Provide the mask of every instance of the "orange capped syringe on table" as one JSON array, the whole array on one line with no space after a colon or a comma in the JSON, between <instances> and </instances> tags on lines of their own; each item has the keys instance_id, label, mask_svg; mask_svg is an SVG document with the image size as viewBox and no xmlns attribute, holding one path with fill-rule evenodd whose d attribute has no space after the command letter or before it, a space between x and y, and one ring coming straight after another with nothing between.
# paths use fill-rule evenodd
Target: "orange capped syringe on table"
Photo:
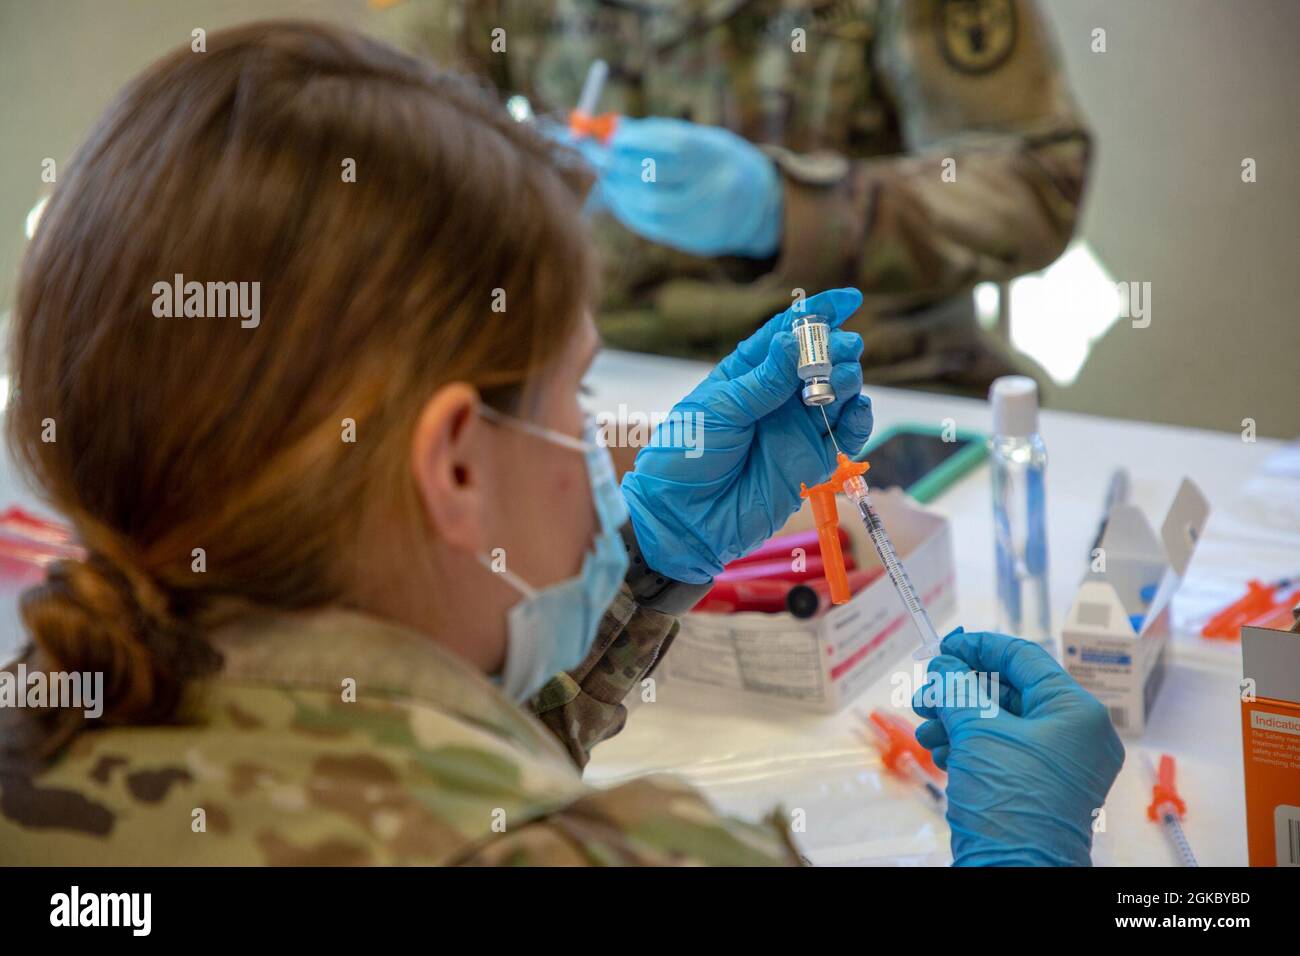
<instances>
[{"instance_id":1,"label":"orange capped syringe on table","mask_svg":"<svg viewBox=\"0 0 1300 956\"><path fill-rule=\"evenodd\" d=\"M914 786L929 805L942 815L947 810L946 774L937 767L930 753L916 739L914 725L900 716L875 708L868 714L860 710L853 712L870 733L860 732L861 736L876 747L886 770L898 778Z\"/></svg>"},{"instance_id":2,"label":"orange capped syringe on table","mask_svg":"<svg viewBox=\"0 0 1300 956\"><path fill-rule=\"evenodd\" d=\"M1178 793L1175 783L1176 764L1174 758L1168 754L1161 755L1158 767L1153 763L1149 755L1144 753L1143 761L1153 782L1152 800L1146 811L1151 821L1160 823L1175 852L1180 863L1186 867L1198 867L1197 861L1180 822L1187 812L1185 802Z\"/></svg>"},{"instance_id":3,"label":"orange capped syringe on table","mask_svg":"<svg viewBox=\"0 0 1300 956\"><path fill-rule=\"evenodd\" d=\"M837 452L837 467L828 480L811 488L801 484L801 497L810 500L822 548L822 556L833 604L844 604L850 597L843 555L837 533L838 523L835 496L841 490L854 502L882 564L907 610L920 641L920 646L913 656L919 660L940 654L940 640L871 501L863 475L869 468L868 462L854 462L839 449L825 412L825 406L835 400L830 381L831 367L828 324L821 316L810 315L797 318L792 328L799 348L798 375L804 383L802 398L805 404L820 408Z\"/></svg>"}]
</instances>

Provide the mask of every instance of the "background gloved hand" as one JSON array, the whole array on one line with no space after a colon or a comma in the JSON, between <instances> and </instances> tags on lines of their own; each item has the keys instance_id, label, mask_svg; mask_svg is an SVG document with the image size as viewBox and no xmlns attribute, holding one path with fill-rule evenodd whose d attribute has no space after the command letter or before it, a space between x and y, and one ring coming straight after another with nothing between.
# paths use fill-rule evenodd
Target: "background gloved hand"
<instances>
[{"instance_id":1,"label":"background gloved hand","mask_svg":"<svg viewBox=\"0 0 1300 956\"><path fill-rule=\"evenodd\" d=\"M585 137L577 145L584 158L596 168L599 177L592 198L592 206L606 208L628 228L650 240L700 256L733 255L764 259L777 251L781 233L783 196L780 178L773 160L745 139L725 129L676 119L621 117L606 148ZM648 159L654 160L654 180L646 182Z\"/></svg>"},{"instance_id":2,"label":"background gloved hand","mask_svg":"<svg viewBox=\"0 0 1300 956\"><path fill-rule=\"evenodd\" d=\"M942 640L942 654L930 660L931 675L976 671L1000 675L999 706L996 716L982 718L980 708L968 699L963 706L923 707L923 688L914 699L914 710L926 720L917 730L917 740L932 752L936 765L948 772L948 817L955 865L1089 866L1094 809L1100 808L1124 761L1124 749L1110 721L1105 707L1062 669L1043 648L1023 640L992 633L962 633L960 629Z\"/></svg>"},{"instance_id":3,"label":"background gloved hand","mask_svg":"<svg viewBox=\"0 0 1300 956\"><path fill-rule=\"evenodd\" d=\"M812 485L827 479L835 465L835 453L820 409L803 405L800 395L802 384L797 374L798 348L790 326L797 315L822 315L834 330L862 303L862 294L854 289L836 289L807 298L798 314L793 308L774 317L726 358L681 402L637 456L633 471L624 476L622 485L638 544L652 570L687 583L706 583L728 562L752 550L776 532L800 506L800 482ZM835 401L824 408L839 445L851 457L859 452L870 434L873 421L870 400L862 395L861 336L832 330L830 344ZM693 437L671 427L676 422L700 423L702 430ZM703 448L699 457L687 457L692 437Z\"/></svg>"}]
</instances>

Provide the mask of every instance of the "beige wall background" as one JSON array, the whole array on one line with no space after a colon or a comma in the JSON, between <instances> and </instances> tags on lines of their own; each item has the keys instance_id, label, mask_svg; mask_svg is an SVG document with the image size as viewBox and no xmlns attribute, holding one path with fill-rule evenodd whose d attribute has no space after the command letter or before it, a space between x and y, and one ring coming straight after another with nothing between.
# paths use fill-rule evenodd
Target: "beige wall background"
<instances>
[{"instance_id":1,"label":"beige wall background","mask_svg":"<svg viewBox=\"0 0 1300 956\"><path fill-rule=\"evenodd\" d=\"M1083 236L1116 280L1152 282L1151 325L1141 330L1121 320L1098 342L1074 386L1049 397L1053 405L1103 414L1240 431L1242 418L1255 418L1260 433L1284 438L1300 435L1300 268L1296 261L1300 243L1300 111L1296 97L1300 87L1300 3L1283 0L1046 0L1074 89L1096 133L1099 150L1083 225ZM1247 186L1240 178L1243 157L1258 161L1258 182ZM1107 53L1090 52L1093 28L1106 28Z\"/></svg>"},{"instance_id":2,"label":"beige wall background","mask_svg":"<svg viewBox=\"0 0 1300 956\"><path fill-rule=\"evenodd\" d=\"M1300 324L1297 320L1300 232L1300 113L1295 98L1300 86L1300 1L1272 0L1040 0L1055 28L1076 94L1097 134L1099 148L1082 235L1115 280L1152 283L1151 325L1140 330L1121 320L1097 343L1076 383L1046 396L1055 407L1233 431L1252 417L1261 435L1300 436ZM185 42L196 25L211 30L263 16L310 16L360 24L367 13L362 0L0 0L0 311L10 306L26 215L43 191L40 163L46 156L64 162L112 95L130 76L165 50ZM1244 156L1258 161L1258 183L1242 184L1239 167ZM1107 52L1092 53L1092 30L1106 29Z\"/></svg>"}]
</instances>

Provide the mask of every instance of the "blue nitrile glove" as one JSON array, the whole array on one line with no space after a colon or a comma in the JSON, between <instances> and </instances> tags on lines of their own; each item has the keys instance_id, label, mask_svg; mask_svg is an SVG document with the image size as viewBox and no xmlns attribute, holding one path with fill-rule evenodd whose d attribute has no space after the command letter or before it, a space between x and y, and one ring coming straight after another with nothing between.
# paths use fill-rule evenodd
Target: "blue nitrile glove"
<instances>
[{"instance_id":1,"label":"blue nitrile glove","mask_svg":"<svg viewBox=\"0 0 1300 956\"><path fill-rule=\"evenodd\" d=\"M942 654L929 662L930 675L997 674L999 682L997 715L987 717L977 702L957 694L938 706L926 706L924 686L914 698L914 710L926 720L917 728L917 740L932 752L936 765L947 771L948 819L955 865L1089 866L1094 812L1101 807L1124 761L1124 749L1102 704L1075 681L1037 644L994 633L963 633L960 628L942 640Z\"/></svg>"},{"instance_id":2,"label":"blue nitrile glove","mask_svg":"<svg viewBox=\"0 0 1300 956\"><path fill-rule=\"evenodd\" d=\"M800 482L812 485L827 479L835 465L835 453L820 409L804 406L800 397L802 384L797 374L798 349L790 325L799 314L824 316L833 329L842 324L863 301L857 289L837 289L809 297L798 314L793 308L774 317L719 364L666 418L621 483L638 544L650 567L661 574L687 583L705 583L718 574L726 563L764 543L800 506ZM862 394L861 337L855 333L833 331L829 340L835 401L824 408L839 445L850 457L858 453L870 435L873 420L870 401Z\"/></svg>"},{"instance_id":3,"label":"blue nitrile glove","mask_svg":"<svg viewBox=\"0 0 1300 956\"><path fill-rule=\"evenodd\" d=\"M591 201L607 209L629 229L657 243L700 256L732 255L766 259L778 250L782 224L783 189L774 161L745 139L725 129L676 119L620 117L612 139L602 151L587 140L579 146L584 158L596 168L599 177Z\"/></svg>"}]
</instances>

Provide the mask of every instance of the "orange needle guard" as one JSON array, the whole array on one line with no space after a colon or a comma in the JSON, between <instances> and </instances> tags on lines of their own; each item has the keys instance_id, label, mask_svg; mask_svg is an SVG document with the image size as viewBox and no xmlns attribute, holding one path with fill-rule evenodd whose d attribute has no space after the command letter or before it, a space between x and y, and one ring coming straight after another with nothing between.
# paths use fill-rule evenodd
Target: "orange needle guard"
<instances>
[{"instance_id":1,"label":"orange needle guard","mask_svg":"<svg viewBox=\"0 0 1300 956\"><path fill-rule=\"evenodd\" d=\"M868 717L875 730L882 763L891 773L907 777L903 763L906 759L906 755L910 755L927 775L934 779L941 779L942 775L933 761L932 754L916 741L914 729L910 723L898 716L875 708Z\"/></svg>"},{"instance_id":2,"label":"orange needle guard","mask_svg":"<svg viewBox=\"0 0 1300 956\"><path fill-rule=\"evenodd\" d=\"M848 479L864 474L870 468L867 462L853 462L842 452L837 455L837 467L828 480L811 488L801 483L800 497L811 500L814 519L820 542L825 576L829 586L832 603L836 605L846 603L851 597L843 554L838 535L838 516L834 498Z\"/></svg>"},{"instance_id":3,"label":"orange needle guard","mask_svg":"<svg viewBox=\"0 0 1300 956\"><path fill-rule=\"evenodd\" d=\"M1274 584L1266 584L1257 580L1250 580L1246 594L1214 615L1203 627L1202 637L1234 641L1240 639L1242 626L1249 625L1275 626L1266 622L1273 612L1283 607L1290 608L1300 599L1300 589L1286 597L1286 591L1294 582L1287 580Z\"/></svg>"},{"instance_id":4,"label":"orange needle guard","mask_svg":"<svg viewBox=\"0 0 1300 956\"><path fill-rule=\"evenodd\" d=\"M1180 819L1186 814L1186 805L1175 788L1175 760L1171 755L1165 754L1160 757L1156 781L1152 793L1152 801L1146 810L1151 821L1159 821L1160 817L1159 808L1166 804L1173 804Z\"/></svg>"},{"instance_id":5,"label":"orange needle guard","mask_svg":"<svg viewBox=\"0 0 1300 956\"><path fill-rule=\"evenodd\" d=\"M603 145L607 145L615 132L619 117L618 113L607 113L595 115L591 115L576 109L569 114L569 128L573 135L578 138L589 135Z\"/></svg>"}]
</instances>

